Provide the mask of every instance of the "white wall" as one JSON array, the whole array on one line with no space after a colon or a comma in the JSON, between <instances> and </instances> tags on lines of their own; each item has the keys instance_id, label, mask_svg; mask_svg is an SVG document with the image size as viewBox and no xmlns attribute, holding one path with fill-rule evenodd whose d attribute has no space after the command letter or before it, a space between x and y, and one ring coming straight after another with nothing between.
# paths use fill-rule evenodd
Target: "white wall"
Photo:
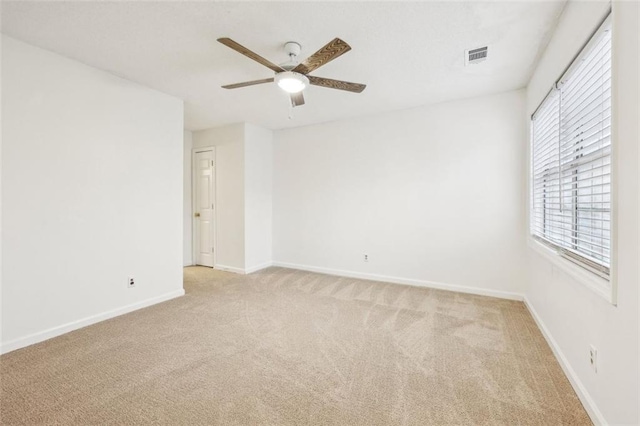
<instances>
[{"instance_id":1,"label":"white wall","mask_svg":"<svg viewBox=\"0 0 640 426\"><path fill-rule=\"evenodd\" d=\"M211 147L221 145L239 143L244 142L244 135L245 127L244 123L237 123L229 125L193 132L193 148Z\"/></svg>"},{"instance_id":2,"label":"white wall","mask_svg":"<svg viewBox=\"0 0 640 426\"><path fill-rule=\"evenodd\" d=\"M192 175L192 159L193 137L192 132L185 130L183 133L183 265L188 266L193 264L193 244L192 225L193 221L192 210L192 191L191 187Z\"/></svg>"},{"instance_id":3,"label":"white wall","mask_svg":"<svg viewBox=\"0 0 640 426\"><path fill-rule=\"evenodd\" d=\"M506 93L344 121L279 131L274 136L274 261L279 264L308 269L416 284L443 285L473 292L516 297L525 290L525 197L524 91ZM369 254L369 262L363 262L363 253Z\"/></svg>"},{"instance_id":4,"label":"white wall","mask_svg":"<svg viewBox=\"0 0 640 426\"><path fill-rule=\"evenodd\" d=\"M617 225L617 244L614 248L617 257L618 305L614 306L587 288L577 279L565 272L563 268L531 248L528 253L532 276L526 297L565 365L566 370L595 421L618 425L638 423L638 284L639 280L638 261L639 257L638 242L638 165L638 75L638 4L634 2L613 2L613 85L614 107L613 134L617 165L617 209L614 219ZM570 2L561 17L556 31L533 75L527 90L527 114L532 113L550 88L602 19L608 8L606 2ZM588 353L591 343L598 348L598 373L593 372L590 368Z\"/></svg>"},{"instance_id":5,"label":"white wall","mask_svg":"<svg viewBox=\"0 0 640 426\"><path fill-rule=\"evenodd\" d=\"M3 340L2 333L3 326L2 317L2 292L3 294L2 285L2 245L3 238L2 227L2 207L3 203L2 198L2 174L0 169L0 353L2 353L2 344ZM0 166L2 163L2 133L0 130ZM2 129L2 102L0 102L0 129ZM0 62L2 59L2 44L0 41ZM0 82L2 81L2 68L0 65ZM2 87L0 83L0 100L2 98Z\"/></svg>"},{"instance_id":6,"label":"white wall","mask_svg":"<svg viewBox=\"0 0 640 426\"><path fill-rule=\"evenodd\" d=\"M255 125L245 124L245 270L249 272L269 266L272 260L272 186L273 164L273 132Z\"/></svg>"},{"instance_id":7,"label":"white wall","mask_svg":"<svg viewBox=\"0 0 640 426\"><path fill-rule=\"evenodd\" d=\"M134 308L182 294L182 170L183 106L181 101L63 57L2 36L2 137L3 145L2 168L2 293L2 350L7 351ZM126 288L129 274L136 278L136 288Z\"/></svg>"},{"instance_id":8,"label":"white wall","mask_svg":"<svg viewBox=\"0 0 640 426\"><path fill-rule=\"evenodd\" d=\"M210 147L215 147L216 203L216 243L215 268L224 269L243 273L245 265L245 233L244 212L245 208L244 191L244 124L240 123L227 126L200 131L193 133L193 148Z\"/></svg>"}]
</instances>

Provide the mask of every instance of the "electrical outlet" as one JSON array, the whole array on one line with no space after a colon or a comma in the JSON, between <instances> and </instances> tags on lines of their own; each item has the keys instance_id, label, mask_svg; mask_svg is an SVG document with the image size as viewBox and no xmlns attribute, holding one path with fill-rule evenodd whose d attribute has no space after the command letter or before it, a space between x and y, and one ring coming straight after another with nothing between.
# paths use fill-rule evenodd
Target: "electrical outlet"
<instances>
[{"instance_id":1,"label":"electrical outlet","mask_svg":"<svg viewBox=\"0 0 640 426\"><path fill-rule=\"evenodd\" d=\"M135 281L134 277L130 276L129 278L128 276L127 286L128 288L132 288L135 287Z\"/></svg>"},{"instance_id":2,"label":"electrical outlet","mask_svg":"<svg viewBox=\"0 0 640 426\"><path fill-rule=\"evenodd\" d=\"M597 373L597 367L598 355L596 346L590 345L589 352L590 365L593 370L593 371Z\"/></svg>"},{"instance_id":3,"label":"electrical outlet","mask_svg":"<svg viewBox=\"0 0 640 426\"><path fill-rule=\"evenodd\" d=\"M363 257L364 262L368 262L369 261L368 254L364 254Z\"/></svg>"}]
</instances>

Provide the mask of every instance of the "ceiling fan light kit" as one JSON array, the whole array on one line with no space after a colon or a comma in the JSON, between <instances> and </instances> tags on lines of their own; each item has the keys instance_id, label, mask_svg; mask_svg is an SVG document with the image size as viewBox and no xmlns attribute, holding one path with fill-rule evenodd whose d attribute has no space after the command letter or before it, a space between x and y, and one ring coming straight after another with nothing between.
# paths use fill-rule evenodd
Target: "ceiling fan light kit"
<instances>
[{"instance_id":1,"label":"ceiling fan light kit","mask_svg":"<svg viewBox=\"0 0 640 426\"><path fill-rule=\"evenodd\" d=\"M305 89L309 84L309 79L303 74L291 71L287 71L276 74L275 81L280 88L289 93L298 93Z\"/></svg>"},{"instance_id":2,"label":"ceiling fan light kit","mask_svg":"<svg viewBox=\"0 0 640 426\"><path fill-rule=\"evenodd\" d=\"M349 51L351 47L345 42L338 38L334 39L301 63L296 60L301 48L300 44L295 42L287 42L284 46L285 53L290 57L289 62L279 65L273 63L229 38L219 38L217 41L272 70L277 74L270 78L226 85L221 88L232 89L266 83L275 82L283 90L289 94L292 108L305 104L303 90L310 85L352 92L361 93L367 86L362 84L324 78L308 75L313 71Z\"/></svg>"}]
</instances>

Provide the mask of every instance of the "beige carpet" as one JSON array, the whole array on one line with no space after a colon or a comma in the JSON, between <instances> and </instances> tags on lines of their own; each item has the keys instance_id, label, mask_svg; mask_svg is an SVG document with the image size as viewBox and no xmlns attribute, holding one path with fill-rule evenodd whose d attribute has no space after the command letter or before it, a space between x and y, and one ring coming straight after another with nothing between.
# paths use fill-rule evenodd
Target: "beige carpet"
<instances>
[{"instance_id":1,"label":"beige carpet","mask_svg":"<svg viewBox=\"0 0 640 426\"><path fill-rule=\"evenodd\" d=\"M0 357L2 424L105 424L332 425L529 425L590 424L589 419L524 305L519 302L273 268L246 277L193 266L185 269L186 296L89 327Z\"/></svg>"}]
</instances>

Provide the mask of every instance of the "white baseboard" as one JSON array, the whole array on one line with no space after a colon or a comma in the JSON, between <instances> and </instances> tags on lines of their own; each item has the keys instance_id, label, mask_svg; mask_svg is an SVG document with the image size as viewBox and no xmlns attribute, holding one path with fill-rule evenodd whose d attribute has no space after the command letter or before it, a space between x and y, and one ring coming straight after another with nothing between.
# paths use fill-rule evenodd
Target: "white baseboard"
<instances>
[{"instance_id":1,"label":"white baseboard","mask_svg":"<svg viewBox=\"0 0 640 426\"><path fill-rule=\"evenodd\" d=\"M149 299L95 315L71 322L19 338L10 341L2 344L0 348L0 354L4 354L15 350L41 342L84 327L112 318L140 309L179 297L185 294L184 289L180 289Z\"/></svg>"},{"instance_id":2,"label":"white baseboard","mask_svg":"<svg viewBox=\"0 0 640 426\"><path fill-rule=\"evenodd\" d=\"M241 268L224 265L218 264L214 264L214 269L217 269L238 274L243 274L243 275L252 273L266 268L272 266L272 262L269 261L261 264L246 268Z\"/></svg>"},{"instance_id":3,"label":"white baseboard","mask_svg":"<svg viewBox=\"0 0 640 426\"><path fill-rule=\"evenodd\" d=\"M607 422L581 381L573 369L557 343L527 297L525 295L524 303L552 350L555 356L577 395L595 426L607 425Z\"/></svg>"},{"instance_id":4,"label":"white baseboard","mask_svg":"<svg viewBox=\"0 0 640 426\"><path fill-rule=\"evenodd\" d=\"M266 268L272 266L273 262L269 261L253 266L254 267L245 268L244 273L246 274L250 274Z\"/></svg>"},{"instance_id":5,"label":"white baseboard","mask_svg":"<svg viewBox=\"0 0 640 426\"><path fill-rule=\"evenodd\" d=\"M218 269L224 271L240 274L245 274L245 270L242 268L235 267L218 264L214 264L214 269Z\"/></svg>"},{"instance_id":6,"label":"white baseboard","mask_svg":"<svg viewBox=\"0 0 640 426\"><path fill-rule=\"evenodd\" d=\"M345 277L378 281L444 290L472 294L480 295L512 300L523 301L523 295L518 293L456 285L423 280L373 274L351 271L340 270L328 268L274 261L271 265L282 267Z\"/></svg>"}]
</instances>

